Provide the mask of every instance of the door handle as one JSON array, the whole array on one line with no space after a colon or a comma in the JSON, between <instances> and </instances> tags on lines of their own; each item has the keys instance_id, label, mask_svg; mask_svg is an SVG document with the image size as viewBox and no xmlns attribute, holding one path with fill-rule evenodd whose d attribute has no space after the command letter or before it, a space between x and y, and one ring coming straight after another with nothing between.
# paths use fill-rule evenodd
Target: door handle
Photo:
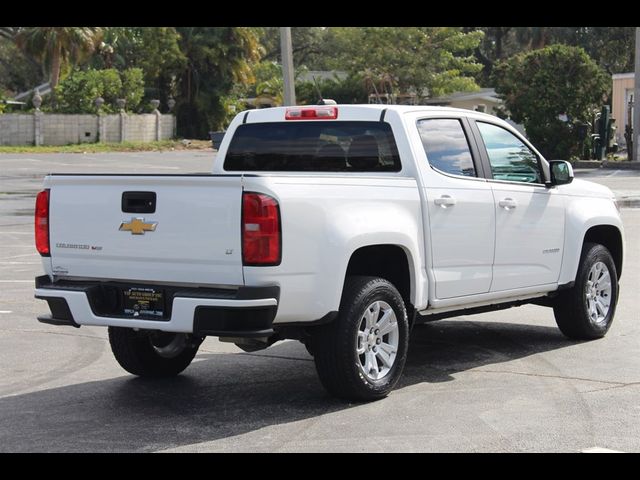
<instances>
[{"instance_id":1,"label":"door handle","mask_svg":"<svg viewBox=\"0 0 640 480\"><path fill-rule=\"evenodd\" d=\"M499 206L502 207L507 210L514 209L518 206L515 200L511 198L505 198L499 201Z\"/></svg>"},{"instance_id":2,"label":"door handle","mask_svg":"<svg viewBox=\"0 0 640 480\"><path fill-rule=\"evenodd\" d=\"M452 206L456 204L456 202L455 198L454 198L449 195L442 195L441 197L434 199L434 203L439 206L443 208L448 208L446 207Z\"/></svg>"}]
</instances>

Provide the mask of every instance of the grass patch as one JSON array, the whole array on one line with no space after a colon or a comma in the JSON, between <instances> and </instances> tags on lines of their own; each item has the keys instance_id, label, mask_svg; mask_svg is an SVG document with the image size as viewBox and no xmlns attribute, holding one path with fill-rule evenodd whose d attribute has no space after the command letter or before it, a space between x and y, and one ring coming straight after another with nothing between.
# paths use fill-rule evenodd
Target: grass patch
<instances>
[{"instance_id":1,"label":"grass patch","mask_svg":"<svg viewBox=\"0 0 640 480\"><path fill-rule=\"evenodd\" d=\"M182 150L197 150L212 149L211 142L206 140L167 140L144 143L140 142L106 143L89 143L60 146L0 146L0 154L5 153L94 153L119 152L161 151Z\"/></svg>"}]
</instances>

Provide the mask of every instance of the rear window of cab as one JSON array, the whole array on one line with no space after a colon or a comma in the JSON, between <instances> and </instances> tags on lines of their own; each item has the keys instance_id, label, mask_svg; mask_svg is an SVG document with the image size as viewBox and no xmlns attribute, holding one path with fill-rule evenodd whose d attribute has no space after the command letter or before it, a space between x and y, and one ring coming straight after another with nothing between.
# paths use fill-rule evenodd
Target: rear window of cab
<instances>
[{"instance_id":1,"label":"rear window of cab","mask_svg":"<svg viewBox=\"0 0 640 480\"><path fill-rule=\"evenodd\" d=\"M390 125L383 122L353 121L322 121L275 122L243 124L237 128L229 146L223 165L224 170L229 171L336 172L397 172L401 170L399 155Z\"/></svg>"}]
</instances>

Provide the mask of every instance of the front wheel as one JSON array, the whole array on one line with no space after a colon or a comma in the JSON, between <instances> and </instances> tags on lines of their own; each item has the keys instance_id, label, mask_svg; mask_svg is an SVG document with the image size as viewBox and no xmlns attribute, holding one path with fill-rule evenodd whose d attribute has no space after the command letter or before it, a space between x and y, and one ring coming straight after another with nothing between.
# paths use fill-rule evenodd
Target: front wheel
<instances>
[{"instance_id":1,"label":"front wheel","mask_svg":"<svg viewBox=\"0 0 640 480\"><path fill-rule=\"evenodd\" d=\"M405 363L408 347L409 329L406 309L401 295L391 283L381 278L357 276L347 278L338 317L332 323L318 327L312 335L312 349L318 374L322 384L329 392L338 397L350 400L370 401L385 397L393 389L400 377Z\"/></svg>"},{"instance_id":2,"label":"front wheel","mask_svg":"<svg viewBox=\"0 0 640 480\"><path fill-rule=\"evenodd\" d=\"M143 330L137 331L129 328L115 327L108 327L109 339L113 354L120 365L127 371L135 375L146 377L168 377L178 375L191 363L197 352L202 339L186 334Z\"/></svg>"},{"instance_id":3,"label":"front wheel","mask_svg":"<svg viewBox=\"0 0 640 480\"><path fill-rule=\"evenodd\" d=\"M602 245L593 243L586 243L583 248L579 267L574 286L557 297L554 306L554 313L557 324L564 335L572 339L594 339L604 337L611 325L614 317L618 296L618 282L615 264L609 250Z\"/></svg>"}]
</instances>

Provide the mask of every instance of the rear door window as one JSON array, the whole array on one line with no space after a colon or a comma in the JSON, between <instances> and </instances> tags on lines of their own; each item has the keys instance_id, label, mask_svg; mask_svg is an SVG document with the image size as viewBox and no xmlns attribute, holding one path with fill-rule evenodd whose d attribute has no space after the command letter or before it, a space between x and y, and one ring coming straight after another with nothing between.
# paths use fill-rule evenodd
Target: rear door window
<instances>
[{"instance_id":1,"label":"rear door window","mask_svg":"<svg viewBox=\"0 0 640 480\"><path fill-rule=\"evenodd\" d=\"M476 177L476 171L468 141L459 119L446 119L436 118L420 120L417 125L425 152L430 165L434 168L442 172L454 175Z\"/></svg>"},{"instance_id":2,"label":"rear door window","mask_svg":"<svg viewBox=\"0 0 640 480\"><path fill-rule=\"evenodd\" d=\"M245 124L238 127L232 139L224 161L224 170L229 171L276 171L357 172L396 172L402 170L397 148L390 125L382 122L346 121L289 121Z\"/></svg>"}]
</instances>

